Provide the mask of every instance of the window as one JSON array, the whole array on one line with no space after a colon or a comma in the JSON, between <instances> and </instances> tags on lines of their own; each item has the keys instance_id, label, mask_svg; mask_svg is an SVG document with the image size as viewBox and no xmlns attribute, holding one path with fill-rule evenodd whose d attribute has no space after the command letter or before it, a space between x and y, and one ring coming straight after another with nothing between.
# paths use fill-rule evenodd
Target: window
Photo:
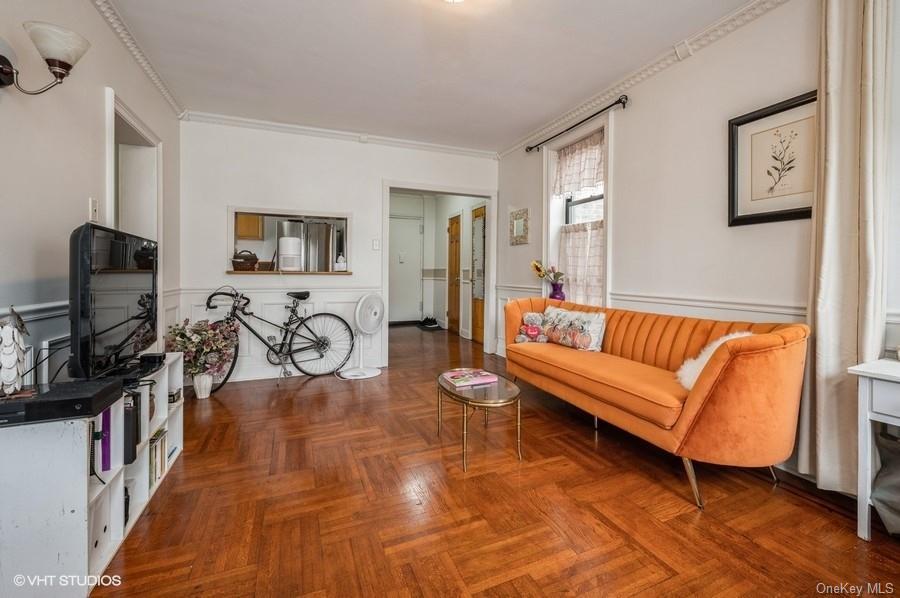
<instances>
[{"instance_id":1,"label":"window","mask_svg":"<svg viewBox=\"0 0 900 598\"><path fill-rule=\"evenodd\" d=\"M566 213L565 220L566 224L575 224L596 221L602 221L604 218L604 209L603 202L604 196L601 191L599 194L593 195L579 199L575 199L574 195L567 195L565 205Z\"/></svg>"},{"instance_id":2,"label":"window","mask_svg":"<svg viewBox=\"0 0 900 598\"><path fill-rule=\"evenodd\" d=\"M560 227L559 267L566 277L567 297L578 303L602 305L605 297L605 277L604 273L605 253L604 198L605 184L605 127L589 136L558 151L556 173L553 190L556 206L565 205L565 224Z\"/></svg>"},{"instance_id":3,"label":"window","mask_svg":"<svg viewBox=\"0 0 900 598\"><path fill-rule=\"evenodd\" d=\"M587 137L558 151L556 175L552 194L565 200L565 222L569 224L603 220L603 205L605 181L605 130L601 129Z\"/></svg>"},{"instance_id":4,"label":"window","mask_svg":"<svg viewBox=\"0 0 900 598\"><path fill-rule=\"evenodd\" d=\"M325 272L345 272L347 268L348 252L347 241L348 221L347 217L321 215L311 216L298 213L239 211L233 211L233 254L249 252L255 255L258 261L248 266L251 271L316 273ZM236 271L247 271L233 262L233 255L228 255L229 260Z\"/></svg>"}]
</instances>

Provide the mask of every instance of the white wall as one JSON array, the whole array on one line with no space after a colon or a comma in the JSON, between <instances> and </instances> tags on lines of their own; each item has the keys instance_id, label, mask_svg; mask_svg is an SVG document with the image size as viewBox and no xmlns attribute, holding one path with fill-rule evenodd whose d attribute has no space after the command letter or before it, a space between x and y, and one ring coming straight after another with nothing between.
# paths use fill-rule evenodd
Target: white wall
<instances>
[{"instance_id":1,"label":"white wall","mask_svg":"<svg viewBox=\"0 0 900 598\"><path fill-rule=\"evenodd\" d=\"M27 96L10 87L0 90L0 180L0 219L4 225L0 245L0 306L28 306L25 319L31 319L32 343L68 332L68 245L70 232L89 218L89 196L99 200L101 214L105 214L105 87L110 86L164 142L164 209L165 229L161 290L177 287L178 275L179 134L177 116L90 2L67 0L5 0L0 3L0 36L14 49L23 87L38 88L51 80L49 72L21 25L27 20L47 21L74 30L88 39L92 45L64 84L40 96Z\"/></svg>"},{"instance_id":2,"label":"white wall","mask_svg":"<svg viewBox=\"0 0 900 598\"><path fill-rule=\"evenodd\" d=\"M518 286L540 288L530 267L531 260L542 259L542 212L543 190L543 164L541 152L526 153L523 147L501 157L499 164L498 274L497 283L498 287ZM529 209L529 233L528 244L509 245L509 231L510 213L523 208Z\"/></svg>"},{"instance_id":3,"label":"white wall","mask_svg":"<svg viewBox=\"0 0 900 598\"><path fill-rule=\"evenodd\" d=\"M888 246L887 277L887 301L888 323L885 343L888 350L895 350L900 344L900 273L900 210L900 39L900 11L895 8L893 14L892 83L891 97L892 101L892 110L890 116L889 140L892 150L889 167L890 179L889 225L887 242Z\"/></svg>"},{"instance_id":4,"label":"white wall","mask_svg":"<svg viewBox=\"0 0 900 598\"><path fill-rule=\"evenodd\" d=\"M157 183L158 179L157 168L157 148L124 144L117 144L118 158L116 166L118 170L118 221L116 228L143 237L153 239L157 236Z\"/></svg>"},{"instance_id":5,"label":"white wall","mask_svg":"<svg viewBox=\"0 0 900 598\"><path fill-rule=\"evenodd\" d=\"M611 292L613 305L642 310L687 313L752 320L794 319L803 316L807 299L810 220L728 228L727 223L727 123L729 119L816 88L817 82L819 4L814 0L792 0L700 50L687 59L653 75L628 90L628 108L610 113ZM543 163L539 155L519 149L501 157L499 169L500 189L499 287L508 287L508 296L525 294L534 281L527 268L530 260L541 256ZM509 210L530 207L531 236L529 245L510 247L506 238Z\"/></svg>"},{"instance_id":6,"label":"white wall","mask_svg":"<svg viewBox=\"0 0 900 598\"><path fill-rule=\"evenodd\" d=\"M381 242L386 210L383 186L402 181L412 188L439 189L447 187L487 189L497 188L497 161L488 158L243 127L187 121L182 123L182 231L181 310L166 317L207 317L202 306L208 292L226 283L248 291L258 311L276 317L283 315L284 290L311 289L311 309L335 311L351 321L356 300L365 292L387 293L382 287L382 253L373 248L373 241ZM253 276L225 275L228 254L227 225L227 206L285 209L324 213L341 212L351 214L348 263L352 276ZM237 378L268 378L276 372L265 364L259 344L254 341L241 348L251 356L238 362ZM366 341L366 363L382 365L386 363L380 335Z\"/></svg>"}]
</instances>

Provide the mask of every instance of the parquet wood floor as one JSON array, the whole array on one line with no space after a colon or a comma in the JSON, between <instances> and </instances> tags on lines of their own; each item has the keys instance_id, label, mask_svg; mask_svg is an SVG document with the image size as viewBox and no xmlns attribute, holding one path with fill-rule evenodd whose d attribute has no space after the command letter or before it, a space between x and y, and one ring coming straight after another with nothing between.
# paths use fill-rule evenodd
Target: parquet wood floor
<instances>
[{"instance_id":1,"label":"parquet wood floor","mask_svg":"<svg viewBox=\"0 0 900 598\"><path fill-rule=\"evenodd\" d=\"M892 583L900 593L900 543L878 533L870 544L855 538L855 521L744 471L698 464L698 475L708 505L703 513L695 508L680 460L605 424L595 436L591 416L523 384L524 462L516 461L514 411L492 413L487 430L476 416L469 424L469 472L461 471L461 408L445 405L443 435L436 435L435 375L448 367L473 364L503 372L504 360L480 354L480 347L451 335L398 327L391 330L391 368L374 380L350 382L332 378L232 383L208 402L192 400L185 407L185 452L106 572L123 576L122 587L99 589L94 595L185 596L542 596L547 595L678 596L701 595L816 595L817 585Z\"/></svg>"}]
</instances>

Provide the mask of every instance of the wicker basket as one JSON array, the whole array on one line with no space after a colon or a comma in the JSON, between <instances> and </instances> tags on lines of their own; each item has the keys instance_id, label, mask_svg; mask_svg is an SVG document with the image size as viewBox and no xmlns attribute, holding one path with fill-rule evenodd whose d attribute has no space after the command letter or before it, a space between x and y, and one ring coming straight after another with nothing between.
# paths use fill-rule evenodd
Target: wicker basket
<instances>
[{"instance_id":1,"label":"wicker basket","mask_svg":"<svg viewBox=\"0 0 900 598\"><path fill-rule=\"evenodd\" d=\"M244 250L235 254L232 259L232 266L234 271L254 271L259 260L257 256L248 250Z\"/></svg>"},{"instance_id":2,"label":"wicker basket","mask_svg":"<svg viewBox=\"0 0 900 598\"><path fill-rule=\"evenodd\" d=\"M275 262L271 261L259 261L257 264L257 271L274 271Z\"/></svg>"}]
</instances>

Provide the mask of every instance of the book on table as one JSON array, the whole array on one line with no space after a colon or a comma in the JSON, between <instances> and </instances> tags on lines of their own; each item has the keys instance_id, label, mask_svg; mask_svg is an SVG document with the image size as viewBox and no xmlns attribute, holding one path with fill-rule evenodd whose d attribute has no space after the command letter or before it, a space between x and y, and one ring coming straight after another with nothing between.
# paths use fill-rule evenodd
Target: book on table
<instances>
[{"instance_id":1,"label":"book on table","mask_svg":"<svg viewBox=\"0 0 900 598\"><path fill-rule=\"evenodd\" d=\"M489 385L497 382L499 377L495 374L481 369L465 368L459 368L442 373L444 379L456 388L472 387Z\"/></svg>"}]
</instances>

